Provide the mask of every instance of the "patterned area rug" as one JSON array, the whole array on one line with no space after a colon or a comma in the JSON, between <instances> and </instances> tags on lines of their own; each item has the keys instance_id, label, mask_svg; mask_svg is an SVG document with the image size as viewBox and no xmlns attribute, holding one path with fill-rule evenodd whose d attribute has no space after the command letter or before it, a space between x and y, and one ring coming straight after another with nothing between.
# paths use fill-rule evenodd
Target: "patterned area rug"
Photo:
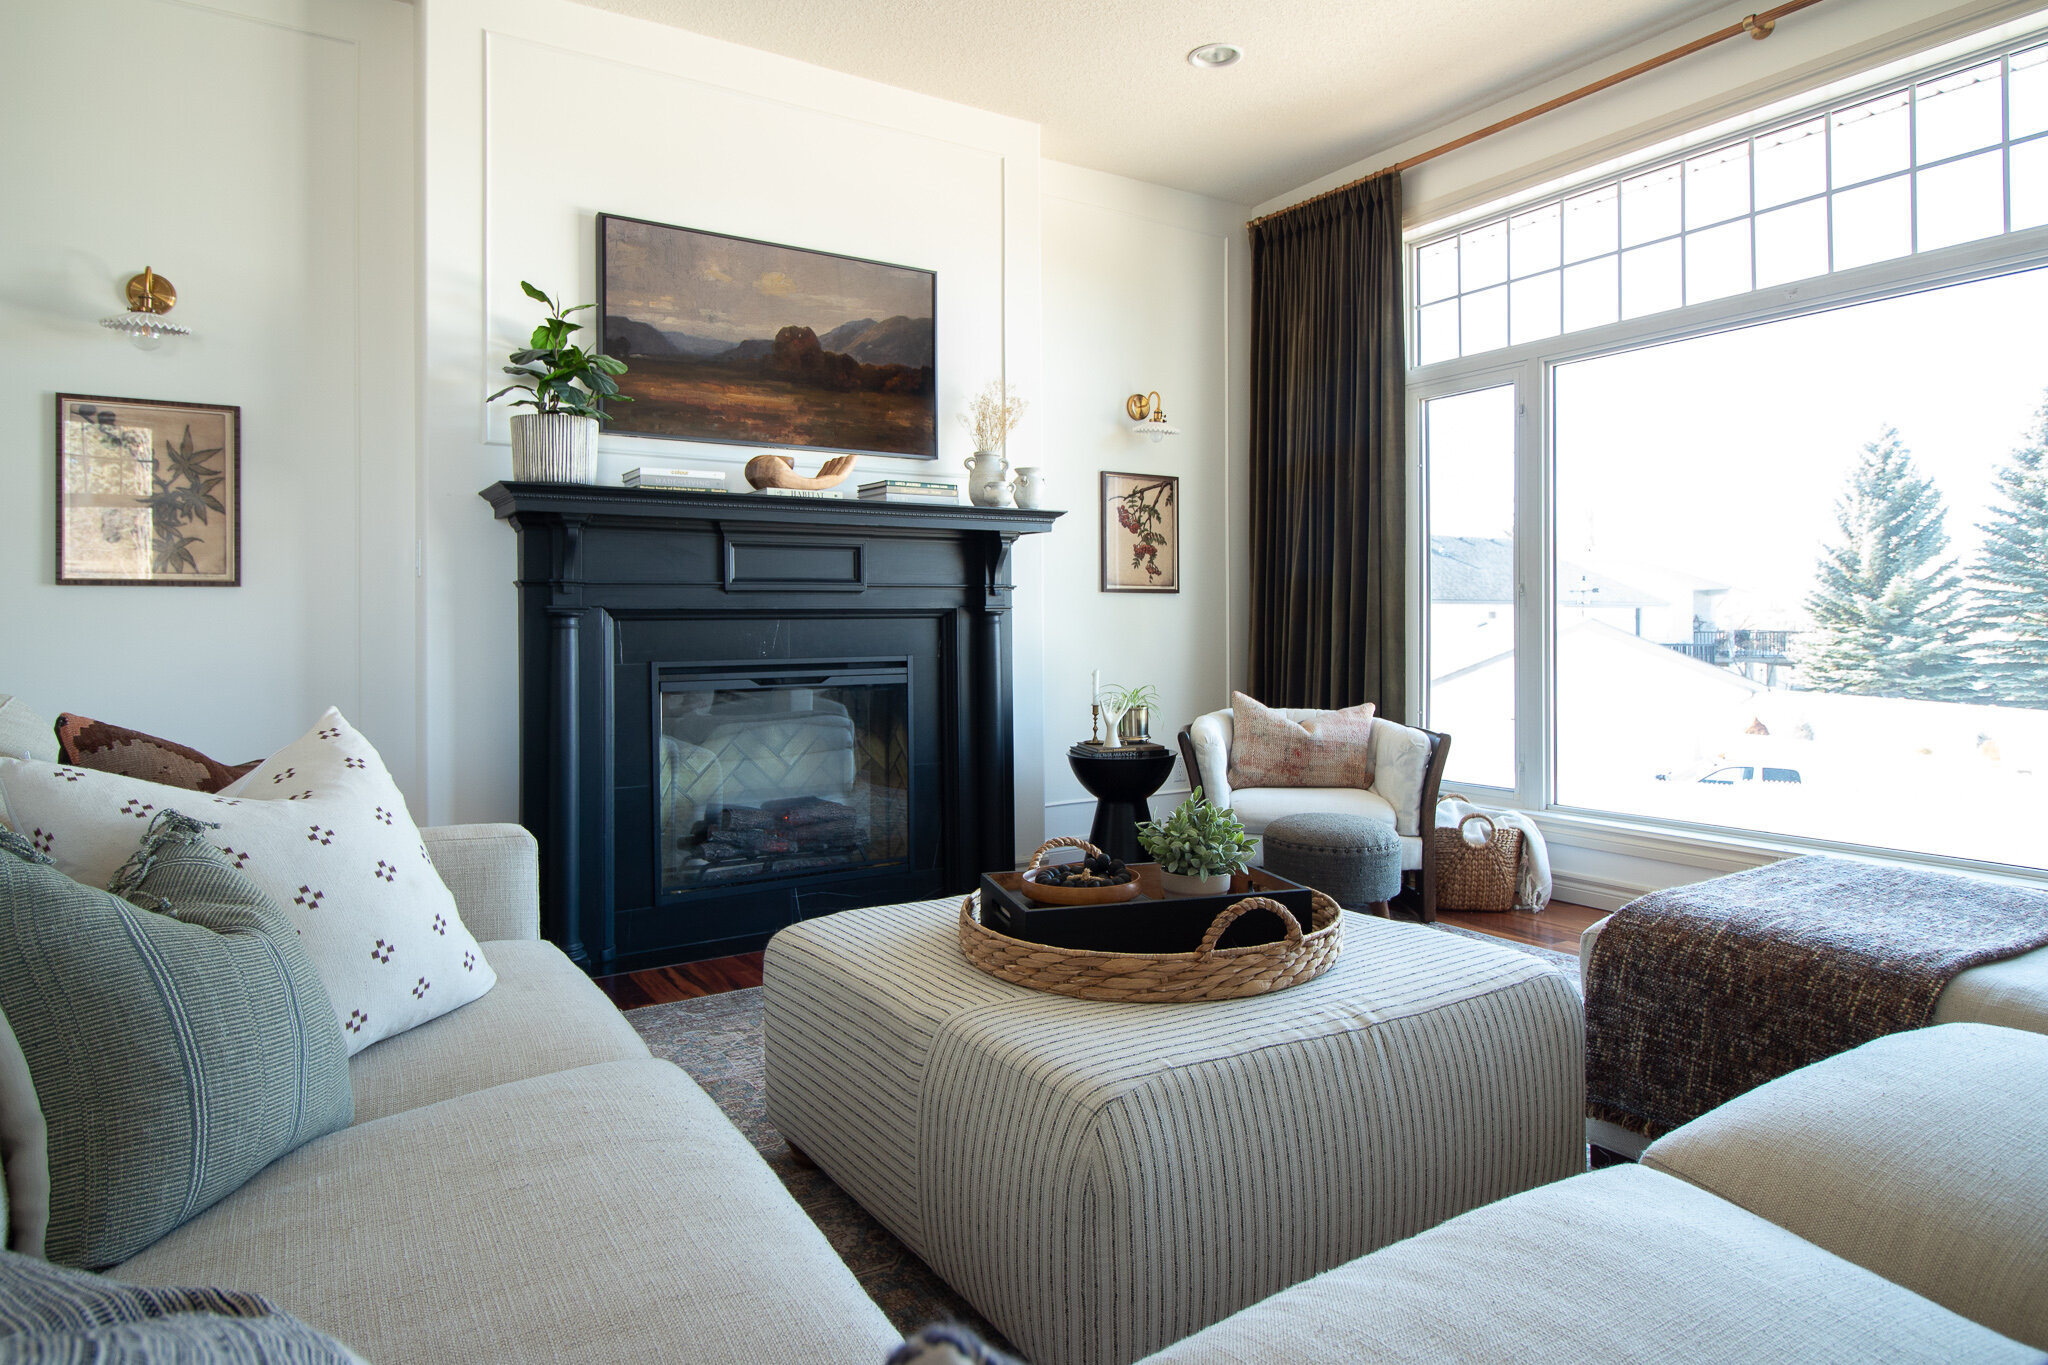
<instances>
[{"instance_id":1,"label":"patterned area rug","mask_svg":"<svg viewBox=\"0 0 2048 1365\"><path fill-rule=\"evenodd\" d=\"M761 989L755 988L631 1010L625 1015L656 1055L683 1067L706 1090L764 1158L895 1327L907 1334L934 1321L963 1323L1006 1350L1002 1336L913 1253L813 1165L800 1161L765 1117L765 1086L761 1039ZM1524 951L1553 963L1577 985L1579 977L1577 956L1520 944L1440 923L1439 930Z\"/></svg>"}]
</instances>

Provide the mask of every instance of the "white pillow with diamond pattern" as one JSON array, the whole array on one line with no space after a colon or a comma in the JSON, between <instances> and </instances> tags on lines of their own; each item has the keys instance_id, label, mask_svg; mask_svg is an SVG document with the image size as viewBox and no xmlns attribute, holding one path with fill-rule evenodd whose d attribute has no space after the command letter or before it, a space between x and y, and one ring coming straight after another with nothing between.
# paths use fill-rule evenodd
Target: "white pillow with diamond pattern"
<instances>
[{"instance_id":1,"label":"white pillow with diamond pattern","mask_svg":"<svg viewBox=\"0 0 2048 1365\"><path fill-rule=\"evenodd\" d=\"M433 865L399 792L372 746L332 708L314 729L214 796L32 759L0 758L0 820L26 835L70 877L101 888L135 849L151 818L165 807L219 825L208 838L287 911L332 1000L351 1054L481 997L496 980Z\"/></svg>"}]
</instances>

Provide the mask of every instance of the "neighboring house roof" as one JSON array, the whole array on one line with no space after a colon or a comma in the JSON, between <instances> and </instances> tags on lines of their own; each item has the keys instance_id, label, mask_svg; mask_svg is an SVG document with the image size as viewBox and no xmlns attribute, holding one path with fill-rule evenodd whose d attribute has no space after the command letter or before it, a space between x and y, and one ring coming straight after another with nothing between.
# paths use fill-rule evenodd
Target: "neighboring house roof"
<instances>
[{"instance_id":1,"label":"neighboring house roof","mask_svg":"<svg viewBox=\"0 0 2048 1365\"><path fill-rule=\"evenodd\" d=\"M1508 603L1514 598L1513 541L1504 537L1431 536L1430 545L1429 581L1431 602L1476 603ZM1666 600L1646 591L1563 560L1559 565L1559 585L1569 605L1624 608L1668 606Z\"/></svg>"},{"instance_id":2,"label":"neighboring house roof","mask_svg":"<svg viewBox=\"0 0 2048 1365\"><path fill-rule=\"evenodd\" d=\"M1648 641L1599 620L1582 620L1564 627L1557 633L1560 642L1583 633L1592 643L1638 656L1641 667L1666 674L1675 681L1683 679L1722 686L1733 692L1754 696L1770 689L1732 670L1701 662L1661 644ZM1430 686L1439 686L1491 668L1513 666L1514 650L1508 650L1430 679Z\"/></svg>"}]
</instances>

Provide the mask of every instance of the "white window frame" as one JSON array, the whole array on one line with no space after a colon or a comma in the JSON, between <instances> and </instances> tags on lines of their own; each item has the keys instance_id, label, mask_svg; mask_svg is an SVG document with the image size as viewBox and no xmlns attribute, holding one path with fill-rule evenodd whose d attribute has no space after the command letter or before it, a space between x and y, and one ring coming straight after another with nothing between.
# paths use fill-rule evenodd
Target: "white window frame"
<instances>
[{"instance_id":1,"label":"white window frame","mask_svg":"<svg viewBox=\"0 0 2048 1365\"><path fill-rule=\"evenodd\" d=\"M1429 496L1423 437L1424 402L1512 381L1517 388L1515 530L1516 784L1507 790L1446 777L1446 788L1468 789L1483 802L1528 810L1549 836L1575 847L1684 865L1715 873L1755 866L1790 853L1831 852L1979 872L2001 878L2048 885L2048 873L1990 862L1561 805L1556 801L1554 508L1553 432L1550 409L1555 368L1573 362L2003 275L2048 264L2048 227L2044 225L1460 358L1409 368L1407 382L1410 593L1408 686L1410 695L1421 699L1421 723L1435 729L1428 712ZM2040 34L1931 67L1909 80L1926 81L2040 41ZM1796 122L1897 89L1900 76L1852 94L1836 96L1783 123ZM1447 223L1409 233L1403 254L1407 298L1415 298L1416 245L1441 238ZM1406 306L1408 355L1414 356L1417 309ZM1617 177L1608 172L1564 192L1566 196ZM1669 154L1647 159L1620 178L1670 160ZM1796 376L1758 375L1759 383L1796 383ZM1459 215L1465 223L1489 221L1495 211ZM1526 201L1537 204L1559 196L1547 189ZM1616 897L1638 889L1615 884Z\"/></svg>"}]
</instances>

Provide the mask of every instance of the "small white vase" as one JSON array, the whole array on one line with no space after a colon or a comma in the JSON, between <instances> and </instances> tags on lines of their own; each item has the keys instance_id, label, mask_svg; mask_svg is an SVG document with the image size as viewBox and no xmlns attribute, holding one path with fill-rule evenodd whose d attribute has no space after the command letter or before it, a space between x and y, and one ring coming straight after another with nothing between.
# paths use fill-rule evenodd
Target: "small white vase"
<instances>
[{"instance_id":1,"label":"small white vase","mask_svg":"<svg viewBox=\"0 0 2048 1365\"><path fill-rule=\"evenodd\" d=\"M1229 890L1231 876L1227 872L1206 877L1187 876L1168 872L1162 869L1160 874L1161 888L1169 894L1190 896L1223 894Z\"/></svg>"},{"instance_id":2,"label":"small white vase","mask_svg":"<svg viewBox=\"0 0 2048 1365\"><path fill-rule=\"evenodd\" d=\"M977 506L994 508L1009 505L1011 488L1009 480L1010 468L1006 458L996 452L978 451L963 464L969 473L968 489L970 501Z\"/></svg>"},{"instance_id":3,"label":"small white vase","mask_svg":"<svg viewBox=\"0 0 2048 1365\"><path fill-rule=\"evenodd\" d=\"M1014 472L1013 489L1016 507L1027 509L1041 508L1047 489L1047 481L1043 470L1037 467L1018 467Z\"/></svg>"},{"instance_id":4,"label":"small white vase","mask_svg":"<svg viewBox=\"0 0 2048 1365\"><path fill-rule=\"evenodd\" d=\"M515 415L510 419L513 479L520 482L595 483L597 470L597 418L567 413L534 413Z\"/></svg>"}]
</instances>

